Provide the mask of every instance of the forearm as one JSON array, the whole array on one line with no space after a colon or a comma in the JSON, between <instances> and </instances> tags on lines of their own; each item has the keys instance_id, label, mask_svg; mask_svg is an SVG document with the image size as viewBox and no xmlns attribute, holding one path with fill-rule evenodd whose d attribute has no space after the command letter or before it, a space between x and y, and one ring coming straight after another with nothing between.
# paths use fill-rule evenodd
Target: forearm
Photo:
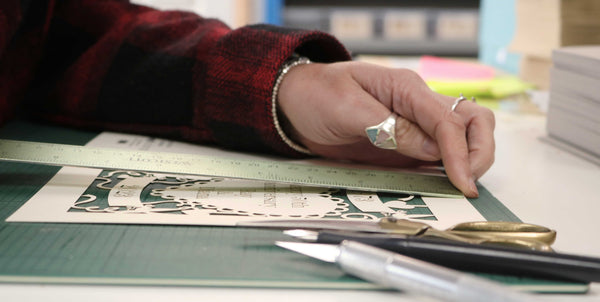
<instances>
[{"instance_id":1,"label":"forearm","mask_svg":"<svg viewBox=\"0 0 600 302\"><path fill-rule=\"evenodd\" d=\"M316 61L328 62L349 59L348 54L336 40L322 33L316 32L286 30L270 26L250 26L232 30L216 20L204 19L193 14L180 12L161 12L120 1L66 1L58 7L51 25L47 46L50 54L43 62L29 99L34 101L45 118L72 125L176 137L197 142L207 142L238 149L295 154L279 138L274 128L270 109L272 89L279 67L292 53L298 52Z\"/></svg>"}]
</instances>

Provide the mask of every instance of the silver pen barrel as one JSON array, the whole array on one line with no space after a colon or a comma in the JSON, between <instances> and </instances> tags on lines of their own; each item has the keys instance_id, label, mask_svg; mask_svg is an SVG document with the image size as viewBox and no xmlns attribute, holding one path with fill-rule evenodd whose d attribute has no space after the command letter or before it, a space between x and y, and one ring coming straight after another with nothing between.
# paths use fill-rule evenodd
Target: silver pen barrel
<instances>
[{"instance_id":1,"label":"silver pen barrel","mask_svg":"<svg viewBox=\"0 0 600 302\"><path fill-rule=\"evenodd\" d=\"M417 295L425 295L445 301L478 302L482 301L491 302L514 302L533 301L533 296L515 291L498 283L469 274L460 272L364 244L352 241L343 241L340 245L340 253L336 261L345 272L368 281Z\"/></svg>"}]
</instances>

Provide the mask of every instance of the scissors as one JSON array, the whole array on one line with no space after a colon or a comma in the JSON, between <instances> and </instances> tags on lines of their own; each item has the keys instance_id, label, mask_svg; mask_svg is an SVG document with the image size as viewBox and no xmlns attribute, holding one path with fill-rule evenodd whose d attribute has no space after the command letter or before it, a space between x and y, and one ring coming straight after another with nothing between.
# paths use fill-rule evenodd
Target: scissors
<instances>
[{"instance_id":1,"label":"scissors","mask_svg":"<svg viewBox=\"0 0 600 302\"><path fill-rule=\"evenodd\" d=\"M411 220L384 217L377 221L342 220L336 219L293 219L238 222L237 226L267 228L290 229L296 229L300 228L309 229L338 230L357 232L363 232L397 234L420 237L433 237L475 244L493 244L506 245L542 251L552 251L551 245L555 242L556 231L542 226L526 223L498 221L485 221L461 223L445 230L438 230L425 223Z\"/></svg>"}]
</instances>

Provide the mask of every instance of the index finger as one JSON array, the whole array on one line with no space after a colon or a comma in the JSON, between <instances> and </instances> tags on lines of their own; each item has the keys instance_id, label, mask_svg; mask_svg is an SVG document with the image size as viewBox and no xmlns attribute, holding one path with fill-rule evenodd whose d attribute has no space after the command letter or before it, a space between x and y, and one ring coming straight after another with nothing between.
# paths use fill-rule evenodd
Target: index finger
<instances>
[{"instance_id":1,"label":"index finger","mask_svg":"<svg viewBox=\"0 0 600 302\"><path fill-rule=\"evenodd\" d=\"M392 103L395 111L406 118L412 120L417 124L438 143L443 163L447 174L451 182L468 197L477 197L478 193L473 176L470 157L470 142L467 141L467 126L463 117L459 114L451 110L453 98L437 94L426 87L422 87L416 86L409 90L404 99L395 98Z\"/></svg>"},{"instance_id":2,"label":"index finger","mask_svg":"<svg viewBox=\"0 0 600 302\"><path fill-rule=\"evenodd\" d=\"M467 130L467 139L469 151L469 157L472 173L475 180L486 172L490 168L494 161L494 157L495 143L494 136L495 120L494 115L491 110L472 103L468 103L462 108L457 108L455 111L462 116L466 122Z\"/></svg>"},{"instance_id":3,"label":"index finger","mask_svg":"<svg viewBox=\"0 0 600 302\"><path fill-rule=\"evenodd\" d=\"M455 117L456 113L450 113L437 122L433 129L432 135L437 142L442 156L442 160L447 174L451 182L468 197L477 197L478 193L471 170L471 166L469 148L467 142L466 127L460 118Z\"/></svg>"}]
</instances>

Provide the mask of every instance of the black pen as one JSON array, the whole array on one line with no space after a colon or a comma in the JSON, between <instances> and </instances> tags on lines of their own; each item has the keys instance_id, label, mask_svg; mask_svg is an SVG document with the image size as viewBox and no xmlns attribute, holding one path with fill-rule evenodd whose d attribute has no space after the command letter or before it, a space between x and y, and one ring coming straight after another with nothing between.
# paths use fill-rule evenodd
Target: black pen
<instances>
[{"instance_id":1,"label":"black pen","mask_svg":"<svg viewBox=\"0 0 600 302\"><path fill-rule=\"evenodd\" d=\"M492 273L580 282L600 282L600 258L549 252L545 252L493 245L471 244L439 239L427 239L400 235L396 235L335 231L288 230L283 233L307 242L338 244L344 240L351 240L374 246L418 259L455 269L476 272Z\"/></svg>"}]
</instances>

